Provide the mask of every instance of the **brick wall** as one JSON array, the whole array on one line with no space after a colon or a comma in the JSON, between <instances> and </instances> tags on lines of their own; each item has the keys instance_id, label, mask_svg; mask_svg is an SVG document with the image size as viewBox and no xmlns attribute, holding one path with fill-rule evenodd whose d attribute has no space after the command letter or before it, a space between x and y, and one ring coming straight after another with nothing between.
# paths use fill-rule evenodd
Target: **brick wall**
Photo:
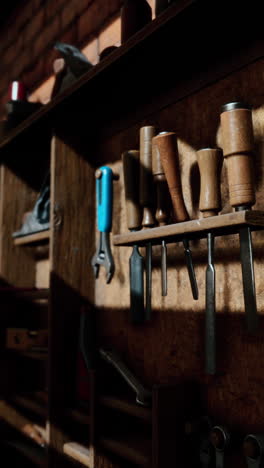
<instances>
[{"instance_id":1,"label":"brick wall","mask_svg":"<svg viewBox=\"0 0 264 468\"><path fill-rule=\"evenodd\" d=\"M112 45L120 45L120 9L124 0L25 0L13 13L8 22L1 28L0 36L0 116L3 112L5 103L7 99L7 91L8 85L12 80L21 79L31 93L30 100L40 100L44 103L48 101L53 84L53 61L58 55L53 46L57 40L75 45L81 49L93 64L97 63L100 52L106 47ZM154 0L149 0L151 6Z\"/></svg>"}]
</instances>

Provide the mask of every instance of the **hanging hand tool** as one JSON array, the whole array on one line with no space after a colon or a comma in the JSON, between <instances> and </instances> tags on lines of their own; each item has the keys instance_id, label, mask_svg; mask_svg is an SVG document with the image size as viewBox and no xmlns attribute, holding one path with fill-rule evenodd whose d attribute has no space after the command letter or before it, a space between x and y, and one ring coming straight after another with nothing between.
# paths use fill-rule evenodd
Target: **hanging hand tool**
<instances>
[{"instance_id":1,"label":"hanging hand tool","mask_svg":"<svg viewBox=\"0 0 264 468\"><path fill-rule=\"evenodd\" d=\"M197 157L200 173L201 183L199 209L202 213L204 218L217 215L221 208L220 175L223 159L223 155L221 149L205 148L197 151ZM208 251L208 264L206 272L206 291L205 346L205 356L206 362L205 369L208 374L215 374L216 368L215 317L215 279L214 256L214 234L209 231L207 235Z\"/></svg>"},{"instance_id":2,"label":"hanging hand tool","mask_svg":"<svg viewBox=\"0 0 264 468\"><path fill-rule=\"evenodd\" d=\"M153 145L155 145L159 153L167 181L172 202L175 220L175 222L183 222L189 220L189 217L185 205L183 197L180 174L178 155L176 136L175 132L162 132L153 138ZM193 265L191 251L189 247L189 241L187 238L183 238L183 242L185 255L189 276L193 297L196 301L198 298L198 289Z\"/></svg>"},{"instance_id":3,"label":"hanging hand tool","mask_svg":"<svg viewBox=\"0 0 264 468\"><path fill-rule=\"evenodd\" d=\"M106 166L102 166L97 170L95 175L96 179L96 191L97 213L97 219L98 229L100 233L100 238L98 247L96 252L92 259L91 263L94 271L95 278L98 278L100 265L104 266L106 270L106 282L109 284L113 276L115 270L115 266L110 246L109 232L111 232L112 224L113 187L113 178L114 178L112 170Z\"/></svg>"},{"instance_id":4,"label":"hanging hand tool","mask_svg":"<svg viewBox=\"0 0 264 468\"><path fill-rule=\"evenodd\" d=\"M153 143L152 150L152 158L153 174L154 182L156 186L157 202L157 208L155 217L160 227L161 226L168 224L170 216L170 211L169 209L170 205L168 187L164 171L161 163L160 154L156 145ZM162 296L167 296L167 252L166 243L163 238L161 248L161 274Z\"/></svg>"},{"instance_id":5,"label":"hanging hand tool","mask_svg":"<svg viewBox=\"0 0 264 468\"><path fill-rule=\"evenodd\" d=\"M264 464L264 434L248 434L245 438L243 444L243 451L247 461L247 468L263 468Z\"/></svg>"},{"instance_id":6,"label":"hanging hand tool","mask_svg":"<svg viewBox=\"0 0 264 468\"><path fill-rule=\"evenodd\" d=\"M139 165L139 151L133 150L127 151L122 154L125 192L127 224L129 230L133 232L141 229L142 217L142 210L139 201L139 186L138 186L140 170ZM132 322L137 323L141 323L145 321L144 300L144 259L139 252L137 243L135 244L129 261L130 273L130 309Z\"/></svg>"},{"instance_id":7,"label":"hanging hand tool","mask_svg":"<svg viewBox=\"0 0 264 468\"><path fill-rule=\"evenodd\" d=\"M224 157L226 158L229 190L230 204L237 211L249 209L255 204L255 193L253 171L253 154L254 142L252 118L252 111L248 106L240 102L233 102L222 106L221 121L223 148ZM240 241L240 252L242 271L244 300L247 326L249 332L253 333L257 330L258 322L255 288L254 269L252 248L251 233L250 227L247 226L240 229L239 233Z\"/></svg>"},{"instance_id":8,"label":"hanging hand tool","mask_svg":"<svg viewBox=\"0 0 264 468\"><path fill-rule=\"evenodd\" d=\"M153 213L153 196L154 192L153 188L152 161L152 139L155 134L155 127L151 126L147 126L140 129L140 203L143 208L143 215L142 226L145 228L149 228L155 226L155 219ZM152 247L151 242L147 242L146 245L146 319L149 320L151 316L152 270Z\"/></svg>"},{"instance_id":9,"label":"hanging hand tool","mask_svg":"<svg viewBox=\"0 0 264 468\"><path fill-rule=\"evenodd\" d=\"M214 426L211 432L210 438L213 446L215 450L215 467L218 468L224 468L224 462L225 454L230 444L230 435L229 433L224 427L220 426Z\"/></svg>"},{"instance_id":10,"label":"hanging hand tool","mask_svg":"<svg viewBox=\"0 0 264 468\"><path fill-rule=\"evenodd\" d=\"M114 367L124 379L136 394L136 402L143 406L151 406L151 401L152 395L150 391L145 388L137 378L126 365L115 351L111 350L106 350L101 348L99 351L100 354L103 359Z\"/></svg>"}]
</instances>

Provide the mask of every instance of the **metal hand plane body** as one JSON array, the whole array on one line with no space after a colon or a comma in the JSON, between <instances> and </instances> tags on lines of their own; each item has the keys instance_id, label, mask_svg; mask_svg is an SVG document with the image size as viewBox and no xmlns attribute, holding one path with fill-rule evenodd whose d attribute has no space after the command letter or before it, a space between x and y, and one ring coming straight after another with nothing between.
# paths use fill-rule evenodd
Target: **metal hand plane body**
<instances>
[{"instance_id":1,"label":"metal hand plane body","mask_svg":"<svg viewBox=\"0 0 264 468\"><path fill-rule=\"evenodd\" d=\"M113 172L108 166L103 166L96 171L96 194L97 216L97 224L100 235L99 243L95 254L92 259L91 263L94 271L95 278L98 278L100 265L103 265L106 271L106 279L107 285L111 280L115 271L115 267L110 245L110 240L109 235L112 228L112 216L113 194Z\"/></svg>"}]
</instances>

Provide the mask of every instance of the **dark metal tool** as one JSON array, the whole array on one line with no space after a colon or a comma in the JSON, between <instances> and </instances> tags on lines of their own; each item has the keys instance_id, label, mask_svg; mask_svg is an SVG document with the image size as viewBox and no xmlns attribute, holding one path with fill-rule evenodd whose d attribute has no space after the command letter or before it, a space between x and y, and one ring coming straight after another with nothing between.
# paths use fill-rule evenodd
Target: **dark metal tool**
<instances>
[{"instance_id":1,"label":"dark metal tool","mask_svg":"<svg viewBox=\"0 0 264 468\"><path fill-rule=\"evenodd\" d=\"M204 217L216 216L221 209L220 175L223 161L222 149L205 148L197 151L197 157L201 181L200 197L199 208ZM205 337L205 369L208 374L215 374L216 370L216 348L215 325L215 278L214 255L214 234L209 231L207 235L208 251L208 263L206 273L206 296Z\"/></svg>"},{"instance_id":2,"label":"dark metal tool","mask_svg":"<svg viewBox=\"0 0 264 468\"><path fill-rule=\"evenodd\" d=\"M140 129L140 203L143 209L143 215L142 226L145 228L149 228L155 226L155 219L153 213L153 196L154 192L153 187L152 162L152 139L155 134L155 127L151 126L147 126ZM151 317L151 306L152 284L152 247L151 242L146 242L146 302L145 306L146 310L146 318L148 321Z\"/></svg>"},{"instance_id":3,"label":"dark metal tool","mask_svg":"<svg viewBox=\"0 0 264 468\"><path fill-rule=\"evenodd\" d=\"M224 464L225 454L229 447L230 443L230 435L228 431L222 426L214 426L212 429L210 437L211 441L212 444L215 450L215 467L218 468L224 468Z\"/></svg>"},{"instance_id":4,"label":"dark metal tool","mask_svg":"<svg viewBox=\"0 0 264 468\"><path fill-rule=\"evenodd\" d=\"M32 211L26 215L25 220L20 230L12 234L12 237L16 238L43 231L49 229L50 225L50 173L48 172L43 183L41 190L36 202Z\"/></svg>"},{"instance_id":5,"label":"dark metal tool","mask_svg":"<svg viewBox=\"0 0 264 468\"><path fill-rule=\"evenodd\" d=\"M156 145L154 143L152 146L152 156L153 176L156 187L157 203L157 207L155 216L159 226L162 226L168 224L170 217L170 205L168 187L164 171L161 163L160 154ZM161 276L162 296L167 296L167 252L166 243L163 238L161 246Z\"/></svg>"},{"instance_id":6,"label":"dark metal tool","mask_svg":"<svg viewBox=\"0 0 264 468\"><path fill-rule=\"evenodd\" d=\"M237 211L249 209L255 204L255 192L253 172L253 158L254 140L252 118L252 112L248 105L240 102L234 102L223 105L221 114L222 142L224 155L227 165L229 191L230 203ZM247 226L240 229L239 233L240 241L240 252L242 271L244 300L245 306L247 328L250 333L254 333L257 329L258 325L258 321L256 301L254 271L251 235L250 227Z\"/></svg>"},{"instance_id":7,"label":"dark metal tool","mask_svg":"<svg viewBox=\"0 0 264 468\"><path fill-rule=\"evenodd\" d=\"M140 172L139 163L139 151L133 150L122 153L125 192L127 225L130 231L136 231L141 229L142 219L142 210L139 201L139 176ZM135 244L129 261L130 277L130 309L132 322L137 323L141 323L145 321L144 296L144 259L139 252L138 245Z\"/></svg>"},{"instance_id":8,"label":"dark metal tool","mask_svg":"<svg viewBox=\"0 0 264 468\"><path fill-rule=\"evenodd\" d=\"M98 229L100 233L100 238L98 247L96 252L92 259L91 263L94 271L95 278L98 278L100 265L104 265L106 272L106 282L109 284L113 276L115 269L114 261L111 250L109 236L112 226L112 216L113 194L113 178L114 178L112 170L106 166L102 166L95 172L96 182L97 217Z\"/></svg>"},{"instance_id":9,"label":"dark metal tool","mask_svg":"<svg viewBox=\"0 0 264 468\"><path fill-rule=\"evenodd\" d=\"M264 434L248 434L245 438L243 444L243 452L246 458L248 468L264 468Z\"/></svg>"},{"instance_id":10,"label":"dark metal tool","mask_svg":"<svg viewBox=\"0 0 264 468\"><path fill-rule=\"evenodd\" d=\"M177 145L176 134L173 132L162 132L153 138L153 143L156 147L156 151L159 152L162 164L164 170L168 185L173 207L175 222L183 222L189 220L189 216L186 209L183 197L179 165ZM184 250L193 297L194 299L198 300L198 290L196 278L194 270L191 251L189 245L189 240L185 237L183 241Z\"/></svg>"},{"instance_id":11,"label":"dark metal tool","mask_svg":"<svg viewBox=\"0 0 264 468\"><path fill-rule=\"evenodd\" d=\"M146 389L136 377L130 370L115 351L111 350L100 349L99 351L102 358L114 367L124 379L136 394L136 402L141 405L146 406L151 406L151 399L152 395L150 391Z\"/></svg>"}]
</instances>

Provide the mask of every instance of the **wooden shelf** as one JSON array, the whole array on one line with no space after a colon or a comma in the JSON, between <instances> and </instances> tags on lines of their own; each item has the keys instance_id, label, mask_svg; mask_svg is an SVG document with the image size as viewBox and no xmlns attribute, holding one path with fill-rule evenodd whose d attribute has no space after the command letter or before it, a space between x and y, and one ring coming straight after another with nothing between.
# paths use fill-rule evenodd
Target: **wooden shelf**
<instances>
[{"instance_id":1,"label":"wooden shelf","mask_svg":"<svg viewBox=\"0 0 264 468\"><path fill-rule=\"evenodd\" d=\"M141 407L132 402L114 397L110 396L101 396L99 399L99 403L104 406L109 408L118 410L125 413L147 422L150 423L152 422L152 409L148 408Z\"/></svg>"},{"instance_id":2,"label":"wooden shelf","mask_svg":"<svg viewBox=\"0 0 264 468\"><path fill-rule=\"evenodd\" d=\"M35 414L44 418L47 416L47 402L41 402L39 398L38 397L39 392L34 392L36 393L31 393L23 395L15 395L11 398L11 402L18 406Z\"/></svg>"},{"instance_id":3,"label":"wooden shelf","mask_svg":"<svg viewBox=\"0 0 264 468\"><path fill-rule=\"evenodd\" d=\"M50 230L46 230L40 232L20 237L14 239L14 245L19 246L24 246L41 243L44 241L49 241L50 237Z\"/></svg>"},{"instance_id":4,"label":"wooden shelf","mask_svg":"<svg viewBox=\"0 0 264 468\"><path fill-rule=\"evenodd\" d=\"M25 290L17 288L0 288L0 294L6 296L10 296L15 298L24 299L32 301L47 300L49 297L49 290L48 288L36 289L25 289Z\"/></svg>"},{"instance_id":5,"label":"wooden shelf","mask_svg":"<svg viewBox=\"0 0 264 468\"><path fill-rule=\"evenodd\" d=\"M106 437L100 438L100 444L103 448L108 450L118 455L123 458L132 462L140 466L149 467L151 462L151 440L145 440L144 437L135 437L135 435L131 435L131 437L127 436L121 436L115 439Z\"/></svg>"},{"instance_id":6,"label":"wooden shelf","mask_svg":"<svg viewBox=\"0 0 264 468\"><path fill-rule=\"evenodd\" d=\"M113 236L113 244L117 246L133 246L134 244L143 245L150 240L153 245L159 244L162 239L165 239L168 243L182 240L186 237L190 239L201 238L205 238L208 232L213 232L215 236L237 233L240 227L249 226L253 229L251 230L264 229L264 211L244 210L246 211L235 212L207 218L203 218L189 221L135 232Z\"/></svg>"},{"instance_id":7,"label":"wooden shelf","mask_svg":"<svg viewBox=\"0 0 264 468\"><path fill-rule=\"evenodd\" d=\"M84 446L78 443L74 442L67 442L69 443L65 443L63 447L63 451L66 455L82 464L83 465L92 468L93 464L91 458L90 450Z\"/></svg>"},{"instance_id":8,"label":"wooden shelf","mask_svg":"<svg viewBox=\"0 0 264 468\"><path fill-rule=\"evenodd\" d=\"M89 425L90 423L90 419L88 413L89 410L84 408L85 409L70 408L65 410L65 416L71 420L80 424L85 425ZM86 414L85 412L86 410Z\"/></svg>"},{"instance_id":9,"label":"wooden shelf","mask_svg":"<svg viewBox=\"0 0 264 468\"><path fill-rule=\"evenodd\" d=\"M30 445L25 442L12 440L13 441L4 441L4 444L9 447L13 450L17 450L18 452L24 456L34 464L41 467L45 468L47 465L47 453L45 449L45 448L38 447Z\"/></svg>"},{"instance_id":10,"label":"wooden shelf","mask_svg":"<svg viewBox=\"0 0 264 468\"><path fill-rule=\"evenodd\" d=\"M108 135L127 127L134 122L138 122L140 116L145 117L172 101L172 97L161 95L169 88L173 88L175 101L226 75L263 56L262 42L256 42L253 37L248 37L246 52L242 47L244 38L238 33L250 22L254 24L260 13L257 8L251 9L241 6L238 20L237 11L233 12L225 2L201 2L197 0L179 0L121 46L77 80L74 84L37 111L1 140L0 149L5 149L34 127L34 133L49 131L55 126L68 124L73 138L72 127L76 125L79 131L78 136L80 141L80 133L93 137L94 130L99 128ZM229 22L233 25L230 31L226 31L225 37L214 34L215 30L223 24L226 18L228 7ZM157 50L162 50L162 65L157 68ZM196 37L195 41L186 36L183 44L182 38L187 30L192 30L192 37ZM213 55L207 46L209 34L211 38L211 50L215 50ZM215 21L209 25L207 19L212 15ZM142 71L137 77L133 71L137 69ZM177 68L173 58L177 54ZM86 113L84 102L89 103ZM82 117L88 113L88 121ZM152 81L155 74L155 83ZM214 15L216 9L218 14Z\"/></svg>"}]
</instances>

